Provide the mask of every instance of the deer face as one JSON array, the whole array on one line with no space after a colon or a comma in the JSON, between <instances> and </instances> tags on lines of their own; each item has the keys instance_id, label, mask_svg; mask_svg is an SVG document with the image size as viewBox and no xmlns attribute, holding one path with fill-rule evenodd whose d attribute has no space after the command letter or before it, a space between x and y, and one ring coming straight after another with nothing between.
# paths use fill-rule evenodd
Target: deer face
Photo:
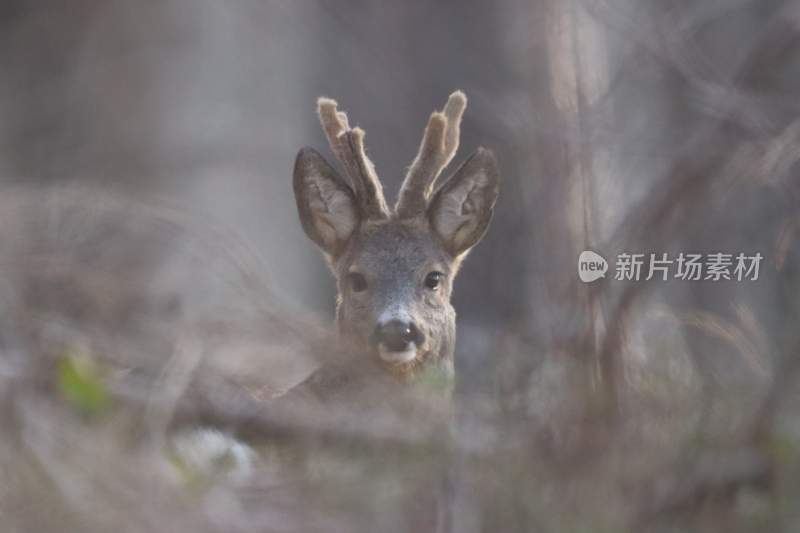
<instances>
[{"instance_id":1,"label":"deer face","mask_svg":"<svg viewBox=\"0 0 800 533\"><path fill-rule=\"evenodd\" d=\"M339 291L338 321L341 332L378 357L384 364L400 369L406 366L417 366L421 363L448 354L452 345L456 317L449 301L455 267L454 261L422 221L388 221L368 224L359 229L346 253L336 263L335 270Z\"/></svg>"},{"instance_id":2,"label":"deer face","mask_svg":"<svg viewBox=\"0 0 800 533\"><path fill-rule=\"evenodd\" d=\"M363 131L348 128L346 118L331 100L320 100L320 116L333 150L348 172L349 184L313 149L305 148L298 154L294 174L294 187L301 222L306 233L322 250L337 281L338 293L337 317L340 333L365 354L382 364L393 373L409 377L429 364L452 365L455 331L455 313L450 303L453 280L465 255L480 239L487 229L498 192L498 179L494 157L488 150L479 149L451 177L435 188L436 178L453 156L457 147L459 122L467 100L460 93L453 93L443 113L433 113L426 130L420 151L404 182L395 209L389 209L384 200L381 186L363 149Z\"/></svg>"}]
</instances>

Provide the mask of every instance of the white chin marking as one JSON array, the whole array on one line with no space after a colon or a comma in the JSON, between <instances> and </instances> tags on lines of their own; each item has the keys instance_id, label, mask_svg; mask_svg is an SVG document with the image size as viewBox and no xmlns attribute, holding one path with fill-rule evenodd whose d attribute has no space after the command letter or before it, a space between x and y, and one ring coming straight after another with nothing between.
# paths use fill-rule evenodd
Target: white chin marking
<instances>
[{"instance_id":1,"label":"white chin marking","mask_svg":"<svg viewBox=\"0 0 800 533\"><path fill-rule=\"evenodd\" d=\"M417 355L416 345L412 342L407 350L401 351L387 351L383 344L380 344L378 348L379 355L382 360L389 363L406 363L415 359Z\"/></svg>"}]
</instances>

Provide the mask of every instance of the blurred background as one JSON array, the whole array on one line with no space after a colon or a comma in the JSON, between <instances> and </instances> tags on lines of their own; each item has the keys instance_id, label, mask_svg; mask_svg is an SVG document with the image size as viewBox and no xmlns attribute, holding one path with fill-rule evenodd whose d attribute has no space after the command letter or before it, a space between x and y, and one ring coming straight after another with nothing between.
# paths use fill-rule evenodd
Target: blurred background
<instances>
[{"instance_id":1,"label":"blurred background","mask_svg":"<svg viewBox=\"0 0 800 533\"><path fill-rule=\"evenodd\" d=\"M797 384L800 232L800 5L789 0L583 0L416 2L303 0L3 1L0 7L0 184L0 532L64 530L201 531L406 531L418 509L395 504L403 492L399 474L432 463L452 465L446 491L452 531L794 531L800 528L800 429ZM315 114L316 97L330 96L366 134L367 150L392 200L420 142L426 119L457 88L469 96L458 161L482 145L496 151L503 184L490 231L471 254L457 279L454 300L458 315L456 426L450 440L422 438L421 444L396 427L401 450L382 455L372 426L340 442L329 435L309 448L307 433L317 434L317 418L302 424L303 446L285 436L287 420L261 416L264 400L300 381L325 358L336 293L322 258L301 230L290 184L296 151L311 145L333 160ZM758 281L602 281L582 285L576 275L578 253L589 248L612 260L621 252L763 254ZM182 424L211 421L225 431L203 438L237 459L248 455L226 438L255 425L256 473L199 477L171 439Z\"/></svg>"}]
</instances>

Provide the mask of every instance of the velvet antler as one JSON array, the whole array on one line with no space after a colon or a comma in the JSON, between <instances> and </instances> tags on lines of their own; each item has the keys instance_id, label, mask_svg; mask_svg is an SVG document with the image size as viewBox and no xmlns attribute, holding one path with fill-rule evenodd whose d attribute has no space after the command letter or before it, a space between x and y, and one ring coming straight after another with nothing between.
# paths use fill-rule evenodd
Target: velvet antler
<instances>
[{"instance_id":1,"label":"velvet antler","mask_svg":"<svg viewBox=\"0 0 800 533\"><path fill-rule=\"evenodd\" d=\"M416 216L426 209L437 177L453 158L458 148L460 133L460 123L468 101L462 91L456 91L450 95L443 111L436 111L430 117L418 152L401 187L397 204L395 208L398 217L405 218Z\"/></svg>"},{"instance_id":2,"label":"velvet antler","mask_svg":"<svg viewBox=\"0 0 800 533\"><path fill-rule=\"evenodd\" d=\"M364 218L381 219L389 218L389 211L384 196L381 184L375 172L373 164L366 155L364 147L364 131L359 128L350 128L346 113L338 111L336 102L328 98L318 98L318 113L321 125L327 137L333 153L343 166L353 188L359 208Z\"/></svg>"}]
</instances>

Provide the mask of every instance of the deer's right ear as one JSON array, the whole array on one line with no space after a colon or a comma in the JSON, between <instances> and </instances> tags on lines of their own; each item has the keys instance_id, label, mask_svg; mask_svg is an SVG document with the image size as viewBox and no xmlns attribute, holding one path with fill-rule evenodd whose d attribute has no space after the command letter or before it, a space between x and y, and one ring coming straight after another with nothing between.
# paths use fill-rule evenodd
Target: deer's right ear
<instances>
[{"instance_id":1,"label":"deer's right ear","mask_svg":"<svg viewBox=\"0 0 800 533\"><path fill-rule=\"evenodd\" d=\"M320 154L313 149L308 147L300 150L296 159L293 177L294 192L300 219L305 232L325 253L334 256L340 252L359 223L359 216L353 191Z\"/></svg>"}]
</instances>

